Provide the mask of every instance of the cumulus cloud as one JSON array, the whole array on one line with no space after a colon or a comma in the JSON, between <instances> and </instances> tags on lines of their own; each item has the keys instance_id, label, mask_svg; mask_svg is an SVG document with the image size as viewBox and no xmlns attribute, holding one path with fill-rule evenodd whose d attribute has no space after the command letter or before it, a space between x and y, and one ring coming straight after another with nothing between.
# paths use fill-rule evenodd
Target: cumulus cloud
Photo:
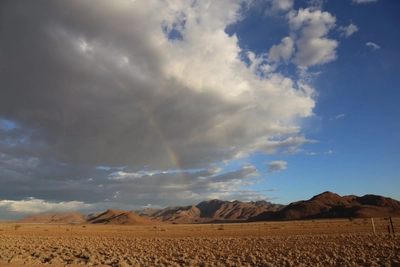
<instances>
[{"instance_id":1,"label":"cumulus cloud","mask_svg":"<svg viewBox=\"0 0 400 267\"><path fill-rule=\"evenodd\" d=\"M272 161L270 162L265 162L265 164L267 164L269 168L268 172L270 173L274 173L287 169L287 162L283 161Z\"/></svg>"},{"instance_id":2,"label":"cumulus cloud","mask_svg":"<svg viewBox=\"0 0 400 267\"><path fill-rule=\"evenodd\" d=\"M381 47L378 45L372 42L367 42L366 45L368 47L372 50L379 50Z\"/></svg>"},{"instance_id":3,"label":"cumulus cloud","mask_svg":"<svg viewBox=\"0 0 400 267\"><path fill-rule=\"evenodd\" d=\"M281 44L272 46L270 50L269 51L268 58L270 61L279 62L281 59L285 61L288 61L291 57L294 51L294 43L290 36L283 38Z\"/></svg>"},{"instance_id":4,"label":"cumulus cloud","mask_svg":"<svg viewBox=\"0 0 400 267\"><path fill-rule=\"evenodd\" d=\"M314 65L323 64L332 61L336 59L336 49L338 45L337 41L327 37L328 32L335 26L336 18L327 12L323 12L320 10L315 10L308 8L304 9L301 9L297 11L293 10L288 14L289 23L293 32L297 33L298 37L296 40L297 52L294 61L299 67L304 68Z\"/></svg>"},{"instance_id":5,"label":"cumulus cloud","mask_svg":"<svg viewBox=\"0 0 400 267\"><path fill-rule=\"evenodd\" d=\"M339 30L342 31L341 36L345 36L347 38L359 30L357 26L353 24L348 25L350 26L344 27L339 27Z\"/></svg>"},{"instance_id":6,"label":"cumulus cloud","mask_svg":"<svg viewBox=\"0 0 400 267\"><path fill-rule=\"evenodd\" d=\"M335 18L328 13L313 9L293 10L293 0L271 1L273 8L289 13L290 32L265 55L242 49L235 34L230 35L225 32L226 27L243 19L245 0L197 1L93 1L23 2L7 1L2 4L0 47L2 67L0 78L0 194L10 209L19 203L32 203L44 210L90 205L125 205L135 203L140 206L153 205L180 205L210 198L249 199L251 194L243 188L258 179L258 169L251 164L230 172L224 172L217 164L257 153L272 154L291 154L300 152L302 145L313 142L300 133L302 119L313 115L315 90L308 82L275 71L278 64L293 62L303 68L328 62L335 59L337 42L326 37L334 26ZM253 197L265 198L264 193L252 190ZM240 58L243 54L249 55L246 62Z\"/></svg>"},{"instance_id":7,"label":"cumulus cloud","mask_svg":"<svg viewBox=\"0 0 400 267\"><path fill-rule=\"evenodd\" d=\"M2 149L36 157L46 156L67 163L79 163L109 166L135 165L138 169L148 166L153 169L190 168L195 168L236 155L243 146L251 145L255 139L267 139L276 136L276 125L280 126L280 134L290 133L297 123L295 118L310 116L315 103L310 93L297 90L294 80L274 73L262 79L237 56L241 51L236 35L228 36L223 29L237 19L241 1L214 1L211 8L204 0L193 5L186 1L174 4L167 2L149 1L145 3L120 1L112 4L106 1L95 2L67 1L43 5L26 3L24 7L31 12L25 13L10 1L5 7L8 11L3 20L7 21L17 17L25 18L23 23L5 23L8 35L2 39L5 62L14 62L5 69L6 75L0 82L5 97L1 99L1 116L18 123L24 142L18 136L12 148L3 142ZM170 35L172 31L179 32L180 40ZM18 32L26 32L23 43ZM280 52L283 58L288 58L289 52ZM142 25L139 27L124 27L120 25ZM76 10L91 16L80 16Z\"/></svg>"}]
</instances>

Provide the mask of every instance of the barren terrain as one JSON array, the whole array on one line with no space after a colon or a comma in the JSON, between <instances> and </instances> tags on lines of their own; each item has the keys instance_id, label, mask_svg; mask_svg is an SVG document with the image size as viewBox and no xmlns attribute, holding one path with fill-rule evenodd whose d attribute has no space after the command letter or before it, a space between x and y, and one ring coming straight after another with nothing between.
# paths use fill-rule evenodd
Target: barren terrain
<instances>
[{"instance_id":1,"label":"barren terrain","mask_svg":"<svg viewBox=\"0 0 400 267\"><path fill-rule=\"evenodd\" d=\"M144 226L111 225L25 224L0 224L0 266L41 266L45 265L56 266L201 266L400 266L400 236L388 235L387 228L390 221L375 217L376 235L372 232L370 219L340 220L328 220L223 224L150 225ZM393 218L395 228L400 225L400 218Z\"/></svg>"}]
</instances>

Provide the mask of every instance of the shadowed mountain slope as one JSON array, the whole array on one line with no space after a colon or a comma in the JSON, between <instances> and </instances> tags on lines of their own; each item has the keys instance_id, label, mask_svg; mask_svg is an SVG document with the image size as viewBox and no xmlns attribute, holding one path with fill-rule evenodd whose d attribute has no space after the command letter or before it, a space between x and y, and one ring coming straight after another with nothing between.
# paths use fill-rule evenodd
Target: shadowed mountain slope
<instances>
[{"instance_id":1,"label":"shadowed mountain slope","mask_svg":"<svg viewBox=\"0 0 400 267\"><path fill-rule=\"evenodd\" d=\"M135 213L133 212L128 212L116 210L109 209L97 216L92 218L87 221L88 223L97 224L123 225L150 225L155 224L155 222L145 218L141 217Z\"/></svg>"},{"instance_id":2,"label":"shadowed mountain slope","mask_svg":"<svg viewBox=\"0 0 400 267\"><path fill-rule=\"evenodd\" d=\"M307 219L330 218L350 218L348 217L360 218L394 216L400 216L400 202L393 199L375 195L366 195L362 197L358 197L353 195L342 196L328 191L315 196L309 200L294 202L277 212L265 212L249 220L257 221L264 220L290 220Z\"/></svg>"}]
</instances>

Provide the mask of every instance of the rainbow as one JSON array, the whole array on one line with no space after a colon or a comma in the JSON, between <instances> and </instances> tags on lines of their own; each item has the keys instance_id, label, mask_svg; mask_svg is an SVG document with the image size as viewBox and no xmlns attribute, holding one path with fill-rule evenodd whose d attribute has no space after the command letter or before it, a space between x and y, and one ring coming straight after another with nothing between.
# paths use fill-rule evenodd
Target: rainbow
<instances>
[{"instance_id":1,"label":"rainbow","mask_svg":"<svg viewBox=\"0 0 400 267\"><path fill-rule=\"evenodd\" d=\"M152 126L163 143L170 158L172 163L175 165L182 179L182 183L183 181L186 185L186 179L184 170L181 165L179 157L169 144L167 139L158 125L156 118L152 114L150 110L144 104L139 101L136 101L140 108L149 120ZM128 89L124 82L115 75L103 64L99 62L95 62L100 64L98 66L112 77L112 81L121 89L126 92L133 94L135 100L139 98L133 93L133 91Z\"/></svg>"}]
</instances>

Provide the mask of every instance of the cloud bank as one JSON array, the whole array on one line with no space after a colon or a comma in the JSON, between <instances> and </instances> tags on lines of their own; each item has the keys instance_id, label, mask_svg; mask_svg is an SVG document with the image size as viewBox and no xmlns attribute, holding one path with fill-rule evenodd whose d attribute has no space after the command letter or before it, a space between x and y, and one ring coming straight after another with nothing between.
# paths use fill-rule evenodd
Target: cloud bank
<instances>
[{"instance_id":1,"label":"cloud bank","mask_svg":"<svg viewBox=\"0 0 400 267\"><path fill-rule=\"evenodd\" d=\"M243 189L259 178L258 169L251 164L230 172L224 171L224 163L256 153L273 154L288 154L300 151L299 147L310 142L301 132L302 119L313 115L315 104L315 89L303 79L286 76L275 70L282 64L293 64L301 70L335 60L338 42L328 37L329 31L335 27L336 18L329 13L312 8L293 10L293 1L271 1L274 9L285 12L290 31L280 44L273 45L267 54L258 54L240 47L236 34L228 35L225 30L227 26L241 22L253 1L155 1L83 1L62 1L17 3L13 1L2 1L0 22L3 33L0 37L1 90L0 105L0 192L3 199L1 206L12 211L19 211L22 204L33 203L43 211L57 207L67 208L77 205L87 209L98 203L153 205L163 203L170 205L210 198L236 199L265 198L262 193ZM269 166L280 170L287 167L276 163ZM248 55L247 62L242 59L241 54Z\"/></svg>"}]
</instances>

